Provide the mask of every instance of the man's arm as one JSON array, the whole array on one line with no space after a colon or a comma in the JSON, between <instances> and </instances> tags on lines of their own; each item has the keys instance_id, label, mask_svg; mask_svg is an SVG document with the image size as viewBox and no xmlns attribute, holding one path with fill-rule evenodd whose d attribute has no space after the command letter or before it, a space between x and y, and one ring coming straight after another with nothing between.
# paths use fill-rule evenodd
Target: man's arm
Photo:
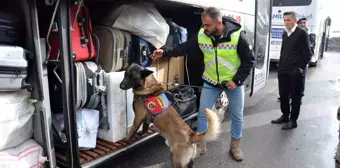
<instances>
[{"instance_id":1,"label":"man's arm","mask_svg":"<svg viewBox=\"0 0 340 168\"><path fill-rule=\"evenodd\" d=\"M198 44L197 34L188 39L186 42L179 44L171 46L166 46L162 47L163 51L163 57L177 57L186 55L187 53L192 51L195 50L200 50Z\"/></svg>"},{"instance_id":2,"label":"man's arm","mask_svg":"<svg viewBox=\"0 0 340 168\"><path fill-rule=\"evenodd\" d=\"M301 37L300 35L301 41L301 53L302 61L300 65L301 70L302 69L305 69L307 65L311 59L312 55L310 45L310 41L308 33L305 31L301 31Z\"/></svg>"},{"instance_id":3,"label":"man's arm","mask_svg":"<svg viewBox=\"0 0 340 168\"><path fill-rule=\"evenodd\" d=\"M238 43L237 52L240 58L241 62L241 64L233 78L233 82L238 86L242 84L249 75L251 71L254 66L255 58L254 53L252 47L247 40L244 32L242 32L241 31L240 36Z\"/></svg>"},{"instance_id":4,"label":"man's arm","mask_svg":"<svg viewBox=\"0 0 340 168\"><path fill-rule=\"evenodd\" d=\"M287 33L285 30L282 34L282 39L280 53L279 62L279 66L280 66L281 61L283 58L282 59L283 53L283 47L285 42L285 38Z\"/></svg>"}]
</instances>

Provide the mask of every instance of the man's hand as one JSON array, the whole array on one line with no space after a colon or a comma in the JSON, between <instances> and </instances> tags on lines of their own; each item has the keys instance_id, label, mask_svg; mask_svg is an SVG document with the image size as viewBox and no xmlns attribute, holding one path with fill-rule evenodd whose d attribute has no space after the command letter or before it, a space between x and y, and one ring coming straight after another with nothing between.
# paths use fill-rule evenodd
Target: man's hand
<instances>
[{"instance_id":1,"label":"man's hand","mask_svg":"<svg viewBox=\"0 0 340 168\"><path fill-rule=\"evenodd\" d=\"M229 81L229 82L225 84L225 87L233 91L234 90L238 87L236 85L233 81Z\"/></svg>"},{"instance_id":2,"label":"man's hand","mask_svg":"<svg viewBox=\"0 0 340 168\"><path fill-rule=\"evenodd\" d=\"M153 58L151 59L156 60L162 57L163 53L163 50L161 49L157 49L153 52L152 57Z\"/></svg>"}]
</instances>

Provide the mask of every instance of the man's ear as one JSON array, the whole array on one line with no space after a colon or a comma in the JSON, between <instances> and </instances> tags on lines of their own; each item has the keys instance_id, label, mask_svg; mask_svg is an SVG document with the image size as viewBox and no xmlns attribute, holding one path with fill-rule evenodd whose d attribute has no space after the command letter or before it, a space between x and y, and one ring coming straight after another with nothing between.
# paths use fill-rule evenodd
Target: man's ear
<instances>
[{"instance_id":1,"label":"man's ear","mask_svg":"<svg viewBox=\"0 0 340 168\"><path fill-rule=\"evenodd\" d=\"M141 72L141 78L144 79L149 76L149 75L153 73L153 71L149 70L146 68L144 68Z\"/></svg>"}]
</instances>

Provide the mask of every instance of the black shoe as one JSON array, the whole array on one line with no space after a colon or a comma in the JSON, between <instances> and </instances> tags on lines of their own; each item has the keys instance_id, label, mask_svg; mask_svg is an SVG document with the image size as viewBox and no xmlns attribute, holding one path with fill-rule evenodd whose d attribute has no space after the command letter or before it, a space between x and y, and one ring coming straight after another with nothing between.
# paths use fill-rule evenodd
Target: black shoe
<instances>
[{"instance_id":1,"label":"black shoe","mask_svg":"<svg viewBox=\"0 0 340 168\"><path fill-rule=\"evenodd\" d=\"M288 130L292 129L297 128L297 122L295 121L289 121L289 123L285 124L282 128L282 130Z\"/></svg>"},{"instance_id":2,"label":"black shoe","mask_svg":"<svg viewBox=\"0 0 340 168\"><path fill-rule=\"evenodd\" d=\"M289 121L288 117L284 117L283 114L281 117L275 120L272 120L271 123L276 124L288 123Z\"/></svg>"}]
</instances>

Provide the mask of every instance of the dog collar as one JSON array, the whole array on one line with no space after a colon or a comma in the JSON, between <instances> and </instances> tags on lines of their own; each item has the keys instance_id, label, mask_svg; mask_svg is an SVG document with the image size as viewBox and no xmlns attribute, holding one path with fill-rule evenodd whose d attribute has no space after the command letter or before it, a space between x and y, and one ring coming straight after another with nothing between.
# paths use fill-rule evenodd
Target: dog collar
<instances>
[{"instance_id":1,"label":"dog collar","mask_svg":"<svg viewBox=\"0 0 340 168\"><path fill-rule=\"evenodd\" d=\"M144 106L148 113L154 116L157 116L163 113L170 105L171 104L169 100L165 94L166 93L161 93L161 94L153 96L149 96L145 98L144 102Z\"/></svg>"}]
</instances>

